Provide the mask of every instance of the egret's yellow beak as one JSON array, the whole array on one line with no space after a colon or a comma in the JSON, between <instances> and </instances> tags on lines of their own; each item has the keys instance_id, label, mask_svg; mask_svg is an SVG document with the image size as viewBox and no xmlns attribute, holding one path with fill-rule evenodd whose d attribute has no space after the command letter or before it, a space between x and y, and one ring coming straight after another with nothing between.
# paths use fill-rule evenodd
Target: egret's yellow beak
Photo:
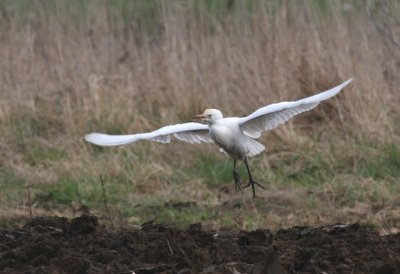
<instances>
[{"instance_id":1,"label":"egret's yellow beak","mask_svg":"<svg viewBox=\"0 0 400 274\"><path fill-rule=\"evenodd\" d=\"M202 114L198 114L200 115L196 115L191 118L194 120L201 120L207 117Z\"/></svg>"}]
</instances>

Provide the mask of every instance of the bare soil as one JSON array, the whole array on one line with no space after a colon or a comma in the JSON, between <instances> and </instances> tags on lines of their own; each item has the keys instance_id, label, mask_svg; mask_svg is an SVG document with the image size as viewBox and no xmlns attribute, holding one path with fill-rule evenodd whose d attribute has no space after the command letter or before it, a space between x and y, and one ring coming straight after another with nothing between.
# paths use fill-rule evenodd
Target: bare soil
<instances>
[{"instance_id":1,"label":"bare soil","mask_svg":"<svg viewBox=\"0 0 400 274\"><path fill-rule=\"evenodd\" d=\"M311 227L295 227L274 232L267 230L243 231L237 232L227 230L219 231L204 230L200 224L194 224L185 229L150 223L144 224L139 228L130 227L110 228L98 224L98 217L88 214L69 220L62 217L40 217L32 219L21 228L0 230L0 273L182 273L348 273L370 273L383 274L400 273L400 234L381 236L378 232L358 224Z\"/></svg>"}]
</instances>

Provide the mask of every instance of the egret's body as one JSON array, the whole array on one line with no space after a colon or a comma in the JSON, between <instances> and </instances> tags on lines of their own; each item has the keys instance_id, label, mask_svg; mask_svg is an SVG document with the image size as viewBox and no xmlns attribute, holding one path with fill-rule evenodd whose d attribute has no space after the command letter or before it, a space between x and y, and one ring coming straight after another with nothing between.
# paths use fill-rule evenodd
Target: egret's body
<instances>
[{"instance_id":1,"label":"egret's body","mask_svg":"<svg viewBox=\"0 0 400 274\"><path fill-rule=\"evenodd\" d=\"M247 156L252 156L257 154L265 149L263 145L247 135L242 130L239 125L239 119L235 117L231 117L229 118L224 118L214 121L209 127L209 132L210 136L215 143L225 152L233 158L239 160L243 160ZM212 112L217 110L208 110Z\"/></svg>"},{"instance_id":2,"label":"egret's body","mask_svg":"<svg viewBox=\"0 0 400 274\"><path fill-rule=\"evenodd\" d=\"M242 187L239 175L236 169L237 160L242 160L245 162L249 177L249 183L244 187L252 186L254 197L255 195L254 185L262 186L253 180L250 171L247 158L261 153L265 148L262 144L255 140L260 137L263 131L270 130L285 122L297 114L313 109L322 101L333 97L352 81L352 78L345 82L327 91L293 102L283 102L269 105L261 108L246 117L232 117L224 118L221 112L216 109L207 109L203 114L192 117L201 121L198 123L193 122L181 124L166 126L152 132L127 135L110 135L98 133L92 133L85 136L86 141L102 146L114 146L127 144L142 140L150 140L165 143L169 143L172 135L179 140L192 143L213 142L217 144L220 148L234 159L234 166L233 175L236 186L240 190Z\"/></svg>"},{"instance_id":3,"label":"egret's body","mask_svg":"<svg viewBox=\"0 0 400 274\"><path fill-rule=\"evenodd\" d=\"M247 141L247 138L241 130L235 120L229 119L221 119L210 125L209 129L209 133L214 142L222 149L233 158L243 160L247 153L246 145Z\"/></svg>"}]
</instances>

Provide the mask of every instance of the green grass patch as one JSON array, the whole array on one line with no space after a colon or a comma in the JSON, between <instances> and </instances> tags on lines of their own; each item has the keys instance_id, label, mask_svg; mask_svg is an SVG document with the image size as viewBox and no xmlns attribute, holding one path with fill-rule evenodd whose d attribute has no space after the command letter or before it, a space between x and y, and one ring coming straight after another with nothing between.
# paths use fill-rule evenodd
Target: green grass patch
<instances>
[{"instance_id":1,"label":"green grass patch","mask_svg":"<svg viewBox=\"0 0 400 274\"><path fill-rule=\"evenodd\" d=\"M205 181L207 185L211 187L215 187L220 186L220 184L229 182L233 181L233 160L229 158L223 160L219 159L213 155L203 154L198 154L198 161L185 170L185 173L190 174L190 178L201 178ZM243 178L247 178L247 173L246 173L244 164L242 162L238 162L238 170Z\"/></svg>"},{"instance_id":2,"label":"green grass patch","mask_svg":"<svg viewBox=\"0 0 400 274\"><path fill-rule=\"evenodd\" d=\"M271 167L272 167L272 171L276 180L279 184L290 185L292 184L306 186L317 186L332 178L333 176L331 168L322 156L323 152L315 151L313 153L309 151L299 151L298 153L290 155L276 161L272 162Z\"/></svg>"},{"instance_id":3,"label":"green grass patch","mask_svg":"<svg viewBox=\"0 0 400 274\"><path fill-rule=\"evenodd\" d=\"M82 176L74 177L71 175L63 177L53 184L40 188L34 199L36 203L45 208L63 208L70 207L74 204L79 204L84 205L92 209L98 209L104 206L103 191L100 178L92 176ZM127 181L122 175L103 179L104 187L108 202L111 204L119 203L120 198L130 187L132 190L132 186L127 186L131 182Z\"/></svg>"},{"instance_id":4,"label":"green grass patch","mask_svg":"<svg viewBox=\"0 0 400 274\"><path fill-rule=\"evenodd\" d=\"M391 177L396 178L400 178L400 150L398 145L393 143L387 143L382 145L368 147L361 151L362 159L356 167L356 172L362 176L367 177L372 177L375 179L386 179Z\"/></svg>"},{"instance_id":5,"label":"green grass patch","mask_svg":"<svg viewBox=\"0 0 400 274\"><path fill-rule=\"evenodd\" d=\"M0 201L2 205L7 206L12 206L14 205L23 199L27 197L26 185L26 181L24 177L19 176L11 170L8 170L4 167L0 167Z\"/></svg>"},{"instance_id":6,"label":"green grass patch","mask_svg":"<svg viewBox=\"0 0 400 274\"><path fill-rule=\"evenodd\" d=\"M29 146L24 154L23 159L24 157L24 161L33 166L40 164L42 164L46 166L50 166L51 165L55 162L63 159L67 159L68 156L66 151L61 149L54 148L50 148L39 145L35 145L33 146Z\"/></svg>"},{"instance_id":7,"label":"green grass patch","mask_svg":"<svg viewBox=\"0 0 400 274\"><path fill-rule=\"evenodd\" d=\"M57 135L64 133L64 129L63 124L58 121L57 117L52 116L44 113L37 115L23 111L15 115L7 121L6 127L9 128L12 133L12 140L9 140L10 143L15 142L17 146L18 150L23 152L27 149L29 149L28 145L27 140L37 138L42 138L46 139L53 138Z\"/></svg>"}]
</instances>

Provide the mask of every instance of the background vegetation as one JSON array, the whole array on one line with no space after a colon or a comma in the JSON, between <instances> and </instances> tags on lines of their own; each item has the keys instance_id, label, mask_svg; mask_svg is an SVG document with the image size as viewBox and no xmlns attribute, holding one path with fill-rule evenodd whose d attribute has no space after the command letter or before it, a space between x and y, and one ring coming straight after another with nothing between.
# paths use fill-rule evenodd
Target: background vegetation
<instances>
[{"instance_id":1,"label":"background vegetation","mask_svg":"<svg viewBox=\"0 0 400 274\"><path fill-rule=\"evenodd\" d=\"M276 229L284 226L359 221L376 226L384 232L396 231L399 226L400 162L399 129L400 43L400 5L398 1L329 1L325 0L303 1L197 0L183 1L88 1L78 0L60 1L0 0L0 218L2 225L10 225L29 217L29 191L34 215L55 214L72 216L86 207L113 224L121 223L138 224L151 220L179 225L201 222L211 227L223 226L239 229L262 227ZM232 162L212 145L198 146L175 142L168 145L146 142L119 148L99 148L83 142L83 134L94 131L118 134L148 131L167 124L189 121L191 116L211 107L220 108L226 116L244 116L259 107L273 102L298 99L334 86L351 77L355 80L342 94L261 137L268 151L251 161L254 176L267 187L266 191L259 190L257 199L252 199L250 191L236 193L231 176Z\"/></svg>"}]
</instances>

